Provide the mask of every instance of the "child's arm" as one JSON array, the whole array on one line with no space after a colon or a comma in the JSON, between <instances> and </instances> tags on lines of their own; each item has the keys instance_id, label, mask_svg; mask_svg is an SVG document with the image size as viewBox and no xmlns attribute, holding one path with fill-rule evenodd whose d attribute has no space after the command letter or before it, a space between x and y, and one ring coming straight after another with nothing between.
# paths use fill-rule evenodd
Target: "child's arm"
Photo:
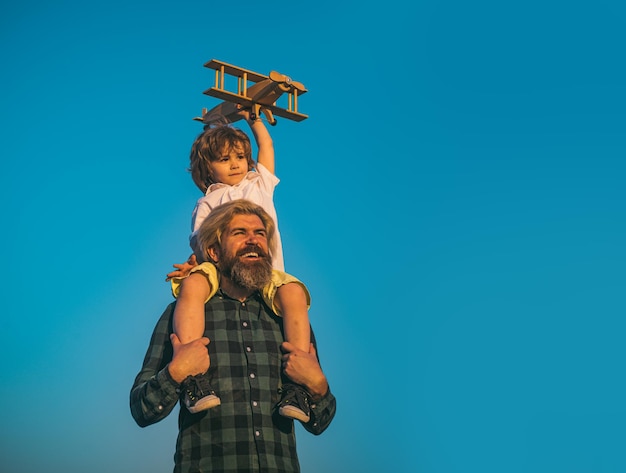
<instances>
[{"instance_id":1,"label":"child's arm","mask_svg":"<svg viewBox=\"0 0 626 473\"><path fill-rule=\"evenodd\" d=\"M261 164L273 174L275 174L275 160L273 142L271 137L267 128L261 119L258 119L253 122L247 121L255 138L258 149L258 154L257 161Z\"/></svg>"},{"instance_id":2,"label":"child's arm","mask_svg":"<svg viewBox=\"0 0 626 473\"><path fill-rule=\"evenodd\" d=\"M253 121L250 120L250 115L249 110L242 109L239 113L246 121L250 127L256 142L258 149L258 154L257 161L265 167L270 173L275 174L275 162L273 142L268 130L260 117Z\"/></svg>"}]
</instances>

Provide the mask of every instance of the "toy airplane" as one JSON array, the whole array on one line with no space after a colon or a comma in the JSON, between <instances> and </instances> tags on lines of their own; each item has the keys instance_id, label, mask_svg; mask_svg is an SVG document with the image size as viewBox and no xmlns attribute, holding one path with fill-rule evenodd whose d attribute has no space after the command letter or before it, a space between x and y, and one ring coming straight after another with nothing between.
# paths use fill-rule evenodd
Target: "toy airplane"
<instances>
[{"instance_id":1,"label":"toy airplane","mask_svg":"<svg viewBox=\"0 0 626 473\"><path fill-rule=\"evenodd\" d=\"M244 118L238 113L242 109L250 109L251 118L256 119L261 113L266 117L268 124L276 125L276 119L274 115L296 121L301 121L309 117L298 112L298 97L308 91L303 84L291 80L291 78L272 70L268 76L263 75L213 59L205 64L204 66L215 70L215 85L203 92L205 94L225 101L207 112L206 108L202 110L202 116L193 119L202 122L207 126L217 122L224 121L234 122ZM225 80L227 76L237 77L237 93L232 92L225 89ZM283 94L287 95L287 107L278 106L276 102ZM252 82L252 85L248 87L248 82Z\"/></svg>"}]
</instances>

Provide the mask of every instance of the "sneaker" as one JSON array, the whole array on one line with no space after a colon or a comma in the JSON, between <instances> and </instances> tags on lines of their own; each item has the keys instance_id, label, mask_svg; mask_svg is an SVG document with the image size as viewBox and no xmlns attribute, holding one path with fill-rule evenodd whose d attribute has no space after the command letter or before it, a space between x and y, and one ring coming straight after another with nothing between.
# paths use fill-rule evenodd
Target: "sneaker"
<instances>
[{"instance_id":1,"label":"sneaker","mask_svg":"<svg viewBox=\"0 0 626 473\"><path fill-rule=\"evenodd\" d=\"M277 406L279 409L279 414L285 417L299 420L305 423L309 422L310 418L310 402L308 392L300 386L292 384L284 384L282 390L282 398Z\"/></svg>"},{"instance_id":2,"label":"sneaker","mask_svg":"<svg viewBox=\"0 0 626 473\"><path fill-rule=\"evenodd\" d=\"M183 403L190 412L194 414L214 407L221 404L220 398L216 396L215 392L210 385L205 375L200 375L198 376L190 376L185 379L182 384Z\"/></svg>"}]
</instances>

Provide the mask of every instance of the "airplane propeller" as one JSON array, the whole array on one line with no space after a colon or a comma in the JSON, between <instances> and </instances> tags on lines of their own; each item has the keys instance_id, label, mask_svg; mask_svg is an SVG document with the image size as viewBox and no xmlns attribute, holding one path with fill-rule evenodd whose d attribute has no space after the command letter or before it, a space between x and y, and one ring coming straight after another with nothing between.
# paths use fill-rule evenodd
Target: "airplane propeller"
<instances>
[{"instance_id":1,"label":"airplane propeller","mask_svg":"<svg viewBox=\"0 0 626 473\"><path fill-rule=\"evenodd\" d=\"M272 70L269 75L270 79L278 84L282 85L296 89L301 92L307 91L305 87L301 82L292 81L290 77Z\"/></svg>"}]
</instances>

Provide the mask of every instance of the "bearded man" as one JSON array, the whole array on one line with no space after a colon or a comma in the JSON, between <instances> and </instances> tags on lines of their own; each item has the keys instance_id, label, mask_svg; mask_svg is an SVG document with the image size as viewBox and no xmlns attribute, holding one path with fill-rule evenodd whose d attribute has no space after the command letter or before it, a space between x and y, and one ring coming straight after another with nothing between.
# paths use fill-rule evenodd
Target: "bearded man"
<instances>
[{"instance_id":1,"label":"bearded man","mask_svg":"<svg viewBox=\"0 0 626 473\"><path fill-rule=\"evenodd\" d=\"M205 305L205 329L212 339L204 337L183 345L172 331L173 303L168 306L155 327L142 367L131 390L130 399L131 412L136 422L143 427L157 422L169 415L179 401L180 385L187 377L206 372L212 385L220 392L221 405L194 415L184 408L179 411L179 432L174 459L174 473L205 472L220 473L264 472L291 473L300 471L295 441L294 420L278 415L277 406L282 388L291 381L305 387L311 399L310 420L302 425L309 432L319 436L334 419L336 402L318 360L313 334L310 352L303 351L284 341L282 321L265 301L273 290L270 252L274 236L274 222L262 208L246 200L236 200L215 208L203 223L198 233L198 242L219 271L219 290Z\"/></svg>"}]
</instances>

